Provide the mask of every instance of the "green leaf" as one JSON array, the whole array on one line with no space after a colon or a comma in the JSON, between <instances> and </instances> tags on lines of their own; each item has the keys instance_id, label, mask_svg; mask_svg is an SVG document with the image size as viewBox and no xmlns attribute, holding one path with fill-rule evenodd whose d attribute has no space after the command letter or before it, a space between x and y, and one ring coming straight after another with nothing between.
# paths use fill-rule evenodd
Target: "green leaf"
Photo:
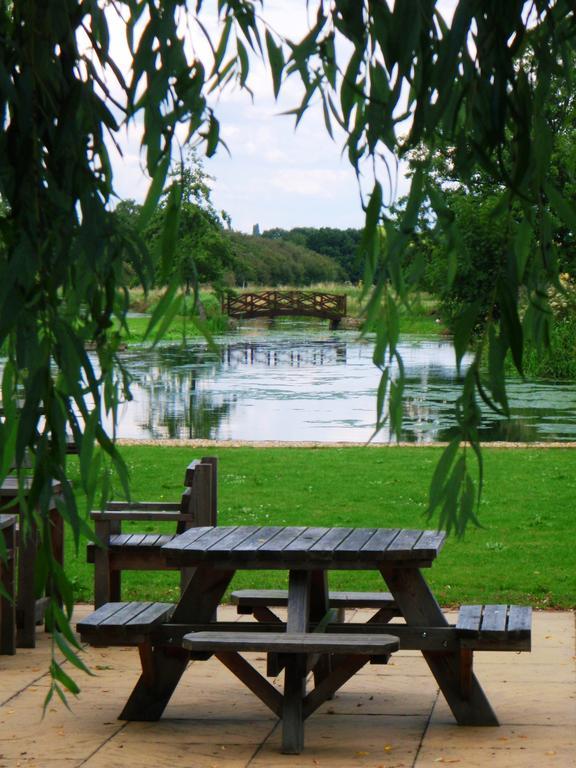
<instances>
[{"instance_id":1,"label":"green leaf","mask_svg":"<svg viewBox=\"0 0 576 768\"><path fill-rule=\"evenodd\" d=\"M89 675L94 675L91 671L73 650L66 641L62 634L56 631L53 635L54 641L66 659L76 668ZM79 687L76 691L79 692Z\"/></svg>"},{"instance_id":2,"label":"green leaf","mask_svg":"<svg viewBox=\"0 0 576 768\"><path fill-rule=\"evenodd\" d=\"M212 75L216 74L220 69L220 67L227 49L230 32L232 28L232 18L228 17L225 22L223 31L222 32L219 43L214 56L214 64L212 72Z\"/></svg>"},{"instance_id":3,"label":"green leaf","mask_svg":"<svg viewBox=\"0 0 576 768\"><path fill-rule=\"evenodd\" d=\"M429 491L429 502L428 507L425 513L427 520L431 519L433 513L445 494L445 484L460 445L460 438L456 438L450 442L443 452L434 472Z\"/></svg>"},{"instance_id":4,"label":"green leaf","mask_svg":"<svg viewBox=\"0 0 576 768\"><path fill-rule=\"evenodd\" d=\"M465 354L469 349L474 330L478 320L481 308L480 302L477 301L465 308L457 317L454 323L454 339L453 341L456 355L457 367L459 373L462 360Z\"/></svg>"},{"instance_id":5,"label":"green leaf","mask_svg":"<svg viewBox=\"0 0 576 768\"><path fill-rule=\"evenodd\" d=\"M571 201L560 192L552 183L548 183L545 188L546 194L550 202L556 213L566 226L571 230L573 234L576 233L576 208Z\"/></svg>"},{"instance_id":6,"label":"green leaf","mask_svg":"<svg viewBox=\"0 0 576 768\"><path fill-rule=\"evenodd\" d=\"M175 276L172 280L161 299L156 306L151 316L144 335L144 340L147 340L158 323L172 305L174 301L176 293L179 288L179 279Z\"/></svg>"},{"instance_id":7,"label":"green leaf","mask_svg":"<svg viewBox=\"0 0 576 768\"><path fill-rule=\"evenodd\" d=\"M161 195L163 191L170 163L170 158L166 156L160 160L156 169L145 200L140 212L138 219L138 229L142 232L150 220L157 207Z\"/></svg>"},{"instance_id":8,"label":"green leaf","mask_svg":"<svg viewBox=\"0 0 576 768\"><path fill-rule=\"evenodd\" d=\"M266 44L273 82L274 96L278 98L282 80L282 75L285 64L284 56L281 47L277 45L270 31L267 28L265 35Z\"/></svg>"},{"instance_id":9,"label":"green leaf","mask_svg":"<svg viewBox=\"0 0 576 768\"><path fill-rule=\"evenodd\" d=\"M518 312L517 296L512 292L512 288L507 281L501 280L498 285L498 299L501 312L501 324L511 349L513 360L516 367L519 373L523 374L523 334Z\"/></svg>"},{"instance_id":10,"label":"green leaf","mask_svg":"<svg viewBox=\"0 0 576 768\"><path fill-rule=\"evenodd\" d=\"M383 417L385 403L388 389L389 377L389 369L387 368L382 371L377 391L376 412L376 432L380 429L385 420Z\"/></svg>"},{"instance_id":11,"label":"green leaf","mask_svg":"<svg viewBox=\"0 0 576 768\"><path fill-rule=\"evenodd\" d=\"M164 216L164 222L162 231L160 244L161 258L161 281L165 283L168 279L173 267L174 257L178 234L182 194L182 189L181 185L176 183L171 186L166 205Z\"/></svg>"},{"instance_id":12,"label":"green leaf","mask_svg":"<svg viewBox=\"0 0 576 768\"><path fill-rule=\"evenodd\" d=\"M527 217L524 217L518 226L514 244L514 250L516 258L516 278L520 283L523 278L530 253L530 249L533 238L533 229L531 223Z\"/></svg>"}]
</instances>

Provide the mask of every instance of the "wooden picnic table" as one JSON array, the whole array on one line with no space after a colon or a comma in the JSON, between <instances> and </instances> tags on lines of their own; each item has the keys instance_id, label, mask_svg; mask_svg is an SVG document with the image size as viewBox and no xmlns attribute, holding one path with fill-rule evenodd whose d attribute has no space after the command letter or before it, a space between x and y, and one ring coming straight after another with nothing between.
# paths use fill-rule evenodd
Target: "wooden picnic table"
<instances>
[{"instance_id":1,"label":"wooden picnic table","mask_svg":"<svg viewBox=\"0 0 576 768\"><path fill-rule=\"evenodd\" d=\"M16 647L16 637L15 604L14 600L15 592L15 560L17 515L0 514L0 534L3 538L3 558L0 554L0 584L4 590L0 595L0 654L14 654Z\"/></svg>"},{"instance_id":2,"label":"wooden picnic table","mask_svg":"<svg viewBox=\"0 0 576 768\"><path fill-rule=\"evenodd\" d=\"M17 584L16 607L17 647L35 648L35 632L36 624L42 621L49 598L50 586L44 596L37 595L35 581L36 560L38 549L38 531L35 522L27 530L23 530L23 520L20 507L17 501L20 487L25 497L31 486L32 478L28 476L20 479L11 475L6 477L0 486L0 506L6 505L6 511L17 515L19 519L18 545ZM64 557L64 526L62 517L57 513L56 498L61 492L62 488L60 481L53 480L51 484L52 494L49 511L50 519L49 529L53 556L58 564L63 565Z\"/></svg>"},{"instance_id":3,"label":"wooden picnic table","mask_svg":"<svg viewBox=\"0 0 576 768\"><path fill-rule=\"evenodd\" d=\"M462 658L454 627L450 626L425 580L424 571L432 565L445 541L444 532L381 528L253 527L193 527L162 548L169 564L183 568L195 568L190 582L168 620L158 604L148 604L138 620L127 604L110 604L108 620L101 611L78 627L89 642L114 643L114 630L123 634L124 642L140 625L144 634L133 641L140 649L142 673L120 717L127 720L157 720L163 712L190 659L201 659L213 654L283 719L283 751L297 753L303 748L303 720L370 659L384 661L398 647L420 649L459 724L498 725L496 717L470 666L466 675L467 685L462 685ZM371 570L379 572L397 604L406 624L347 623L330 625L324 637L319 634L329 616L327 575L330 570ZM275 624L215 622L216 609L237 570L286 570L289 574L287 622ZM285 684L283 696L238 653L247 650L265 651L285 669ZM305 693L306 673L314 669L316 687ZM127 616L112 616L114 606Z\"/></svg>"}]
</instances>

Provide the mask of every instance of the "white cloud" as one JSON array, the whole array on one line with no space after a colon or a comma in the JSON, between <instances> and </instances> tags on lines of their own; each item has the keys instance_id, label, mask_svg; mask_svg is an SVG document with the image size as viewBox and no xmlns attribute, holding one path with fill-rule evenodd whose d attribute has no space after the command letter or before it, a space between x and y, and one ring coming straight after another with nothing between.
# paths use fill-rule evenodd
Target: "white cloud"
<instances>
[{"instance_id":1,"label":"white cloud","mask_svg":"<svg viewBox=\"0 0 576 768\"><path fill-rule=\"evenodd\" d=\"M308 169L297 168L279 170L271 178L271 185L289 193L300 195L321 197L327 199L334 199L350 181L350 174L345 171L321 168L315 169Z\"/></svg>"}]
</instances>

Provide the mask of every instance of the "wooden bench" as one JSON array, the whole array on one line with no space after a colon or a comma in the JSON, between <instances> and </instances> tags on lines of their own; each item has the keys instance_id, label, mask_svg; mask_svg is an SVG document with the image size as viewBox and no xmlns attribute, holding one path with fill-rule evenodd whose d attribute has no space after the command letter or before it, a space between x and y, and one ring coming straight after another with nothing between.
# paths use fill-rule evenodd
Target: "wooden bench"
<instances>
[{"instance_id":1,"label":"wooden bench","mask_svg":"<svg viewBox=\"0 0 576 768\"><path fill-rule=\"evenodd\" d=\"M391 594L387 592L358 592L330 591L328 597L329 607L337 610L336 621L344 622L346 609L372 608L378 611L371 619L371 623L386 623L393 617L401 614ZM231 597L231 602L236 605L238 614L251 615L263 622L276 621L277 617L268 608L273 607L286 607L288 603L288 590L279 590L269 589L263 590L243 589L232 592Z\"/></svg>"},{"instance_id":2,"label":"wooden bench","mask_svg":"<svg viewBox=\"0 0 576 768\"><path fill-rule=\"evenodd\" d=\"M51 584L46 585L45 594L37 596L35 580L36 565L39 543L39 533L35 522L24 531L19 500L22 495L26 501L33 479L29 474L19 478L17 475L7 475L0 486L0 504L9 514L16 514L18 518L15 543L18 555L17 560L16 622L17 632L16 643L18 647L34 648L36 640L36 625L42 623L51 593ZM49 501L49 527L50 543L54 560L62 566L64 561L64 521L57 508L57 498L61 493L62 487L59 481L51 480L52 495ZM51 630L47 624L46 629Z\"/></svg>"},{"instance_id":3,"label":"wooden bench","mask_svg":"<svg viewBox=\"0 0 576 768\"><path fill-rule=\"evenodd\" d=\"M162 546L170 541L177 535L192 527L216 524L217 508L217 458L204 457L192 462L186 469L184 481L185 489L179 503L157 502L109 502L104 511L91 511L90 516L94 522L97 544L91 541L87 548L87 561L94 564L94 602L96 608L108 603L121 601L121 573L127 570L157 570L174 569L167 565L161 550ZM175 524L173 534L122 532L122 523L135 522L170 522ZM189 577L188 570L181 570L181 587L185 586Z\"/></svg>"},{"instance_id":4,"label":"wooden bench","mask_svg":"<svg viewBox=\"0 0 576 768\"><path fill-rule=\"evenodd\" d=\"M456 628L456 633L459 640L460 654L460 677L461 691L465 697L470 694L472 686L473 655L475 651L531 651L531 630L532 608L524 606L495 604L493 605L465 605L460 607Z\"/></svg>"},{"instance_id":5,"label":"wooden bench","mask_svg":"<svg viewBox=\"0 0 576 768\"><path fill-rule=\"evenodd\" d=\"M100 607L83 620L77 623L77 629L82 641L97 647L112 646L139 646L148 642L149 636L155 627L170 620L176 604L153 602L110 602Z\"/></svg>"},{"instance_id":6,"label":"wooden bench","mask_svg":"<svg viewBox=\"0 0 576 768\"><path fill-rule=\"evenodd\" d=\"M212 653L270 708L277 716L282 718L282 749L283 753L298 754L304 746L304 720L327 700L365 664L368 659L373 657L380 662L400 647L398 637L384 634L353 634L310 632L282 632L202 631L186 634L182 639L182 646L193 654L200 652ZM284 696L238 653L253 651L271 654L285 659ZM310 655L317 655L325 659L328 654L334 662L317 677L315 687L307 694L305 682Z\"/></svg>"},{"instance_id":7,"label":"wooden bench","mask_svg":"<svg viewBox=\"0 0 576 768\"><path fill-rule=\"evenodd\" d=\"M0 595L0 654L14 655L16 648L15 577L16 549L16 531L18 519L17 515L0 514L0 535L3 539L3 545L0 550L0 583L5 593Z\"/></svg>"},{"instance_id":8,"label":"wooden bench","mask_svg":"<svg viewBox=\"0 0 576 768\"><path fill-rule=\"evenodd\" d=\"M474 650L512 651L531 651L531 630L532 608L523 606L499 604L497 605L465 605L460 607L456 628L462 647Z\"/></svg>"},{"instance_id":9,"label":"wooden bench","mask_svg":"<svg viewBox=\"0 0 576 768\"><path fill-rule=\"evenodd\" d=\"M273 652L283 654L323 654L327 653L342 654L352 654L381 657L399 649L399 641L397 637L385 634L355 634L311 632L305 633L281 632L203 631L186 634L182 640L182 646L191 651L208 651L217 654L221 651L252 652Z\"/></svg>"}]
</instances>

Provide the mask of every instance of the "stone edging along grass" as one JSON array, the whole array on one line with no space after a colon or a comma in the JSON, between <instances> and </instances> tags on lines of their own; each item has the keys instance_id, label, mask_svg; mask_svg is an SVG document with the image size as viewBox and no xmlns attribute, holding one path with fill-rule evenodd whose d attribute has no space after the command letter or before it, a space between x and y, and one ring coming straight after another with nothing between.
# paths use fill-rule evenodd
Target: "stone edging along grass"
<instances>
[{"instance_id":1,"label":"stone edging along grass","mask_svg":"<svg viewBox=\"0 0 576 768\"><path fill-rule=\"evenodd\" d=\"M116 442L120 446L194 447L192 448L208 447L231 448L236 447L277 448L311 448L316 449L327 448L357 448L361 447L390 449L397 448L444 448L449 444L445 442L413 443L407 442L376 443L348 442L284 441L256 441L191 439L178 439L144 440L120 438ZM508 442L481 442L482 449L538 449L561 448L576 448L576 442Z\"/></svg>"}]
</instances>

